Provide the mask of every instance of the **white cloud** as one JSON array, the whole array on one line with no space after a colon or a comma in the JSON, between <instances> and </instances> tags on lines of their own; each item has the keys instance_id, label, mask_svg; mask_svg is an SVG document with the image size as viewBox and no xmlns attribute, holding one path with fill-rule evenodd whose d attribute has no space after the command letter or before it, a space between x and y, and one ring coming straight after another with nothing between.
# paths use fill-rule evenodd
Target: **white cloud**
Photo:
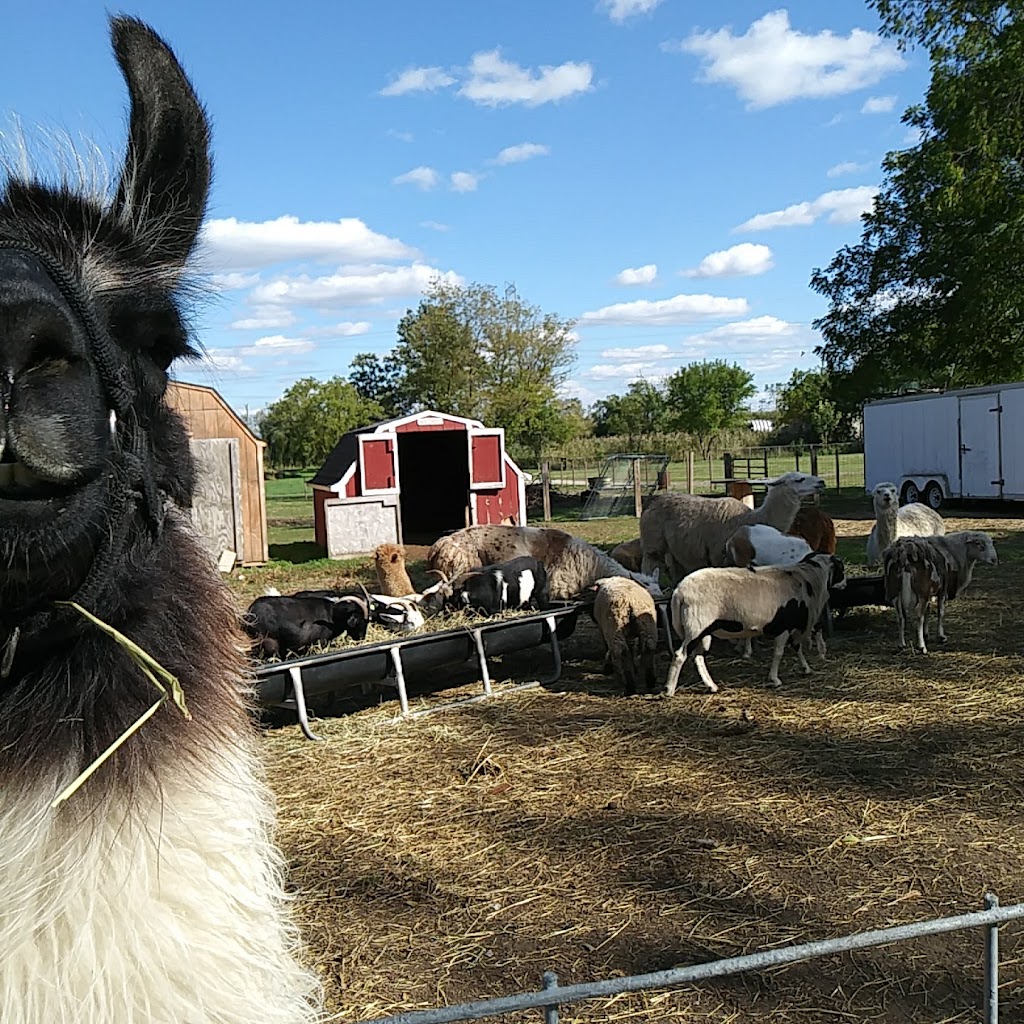
<instances>
[{"instance_id":1,"label":"white cloud","mask_svg":"<svg viewBox=\"0 0 1024 1024\"><path fill-rule=\"evenodd\" d=\"M367 334L373 328L370 321L361 321L355 322L347 321L339 323L306 329L304 333L313 336L325 338L353 337Z\"/></svg>"},{"instance_id":2,"label":"white cloud","mask_svg":"<svg viewBox=\"0 0 1024 1024\"><path fill-rule=\"evenodd\" d=\"M460 95L480 105L495 106L518 103L531 107L560 100L592 89L593 68L589 63L567 62L557 66L542 66L538 69L526 68L502 58L499 49L474 54L468 67L469 77L458 91Z\"/></svg>"},{"instance_id":3,"label":"white cloud","mask_svg":"<svg viewBox=\"0 0 1024 1024\"><path fill-rule=\"evenodd\" d=\"M283 353L299 354L311 351L316 347L314 343L308 340L299 338L291 338L280 335L260 337L252 345L239 348L237 351L246 356L263 356L276 355Z\"/></svg>"},{"instance_id":4,"label":"white cloud","mask_svg":"<svg viewBox=\"0 0 1024 1024\"><path fill-rule=\"evenodd\" d=\"M487 162L499 165L507 165L526 161L541 156L549 155L551 149L546 145L531 143L523 143L503 148L496 157Z\"/></svg>"},{"instance_id":5,"label":"white cloud","mask_svg":"<svg viewBox=\"0 0 1024 1024\"><path fill-rule=\"evenodd\" d=\"M654 362L642 361L608 364L595 364L583 372L582 376L595 380L624 379L629 380L643 377L648 379L661 377L666 375L666 371Z\"/></svg>"},{"instance_id":6,"label":"white cloud","mask_svg":"<svg viewBox=\"0 0 1024 1024\"><path fill-rule=\"evenodd\" d=\"M896 96L892 95L886 96L870 97L865 101L861 109L861 113L868 114L872 114L887 113L893 110L896 102Z\"/></svg>"},{"instance_id":7,"label":"white cloud","mask_svg":"<svg viewBox=\"0 0 1024 1024\"><path fill-rule=\"evenodd\" d=\"M410 132L388 128L386 132L388 136L403 142L410 143L414 141L414 135Z\"/></svg>"},{"instance_id":8,"label":"white cloud","mask_svg":"<svg viewBox=\"0 0 1024 1024\"><path fill-rule=\"evenodd\" d=\"M803 330L802 325L780 319L770 315L764 315L745 320L732 322L689 337L684 341L687 346L705 346L711 344L720 346L725 343L750 344L761 342L775 342L781 337L792 337Z\"/></svg>"},{"instance_id":9,"label":"white cloud","mask_svg":"<svg viewBox=\"0 0 1024 1024\"><path fill-rule=\"evenodd\" d=\"M427 67L410 68L402 72L395 80L379 91L381 96L397 96L416 91L433 91L453 85L456 80L442 68L436 67Z\"/></svg>"},{"instance_id":10,"label":"white cloud","mask_svg":"<svg viewBox=\"0 0 1024 1024\"><path fill-rule=\"evenodd\" d=\"M262 330L288 328L296 322L296 316L289 310L277 307L256 306L252 311L251 316L233 321L230 325L231 329L242 330Z\"/></svg>"},{"instance_id":11,"label":"white cloud","mask_svg":"<svg viewBox=\"0 0 1024 1024\"><path fill-rule=\"evenodd\" d=\"M612 21L620 23L631 17L649 13L653 11L660 4L662 0L600 0L599 9L605 10Z\"/></svg>"},{"instance_id":12,"label":"white cloud","mask_svg":"<svg viewBox=\"0 0 1024 1024\"><path fill-rule=\"evenodd\" d=\"M867 31L854 28L847 37L827 30L811 35L791 29L787 10L778 10L766 14L752 24L744 35L735 37L730 26L714 32L693 32L686 40L665 47L694 54L702 60L703 82L728 84L734 87L749 109L762 109L800 98L816 98L840 95L875 84L888 74L901 69L905 62L894 45Z\"/></svg>"},{"instance_id":13,"label":"white cloud","mask_svg":"<svg viewBox=\"0 0 1024 1024\"><path fill-rule=\"evenodd\" d=\"M578 399L584 407L592 405L600 396L599 394L580 381L574 379L563 382L557 389L558 397L565 399Z\"/></svg>"},{"instance_id":14,"label":"white cloud","mask_svg":"<svg viewBox=\"0 0 1024 1024\"><path fill-rule=\"evenodd\" d=\"M742 243L725 250L713 252L704 258L696 268L683 271L682 275L688 277L703 278L733 276L752 276L765 273L774 267L772 250L766 245L747 243Z\"/></svg>"},{"instance_id":15,"label":"white cloud","mask_svg":"<svg viewBox=\"0 0 1024 1024\"><path fill-rule=\"evenodd\" d=\"M273 305L292 306L313 306L326 309L357 305L379 304L387 299L421 294L433 280L440 278L443 282L454 285L464 284L463 278L453 272L442 272L424 263L416 262L410 265L399 267L384 267L380 266L339 268L336 273L320 277L300 276L282 276L255 289L251 297L254 302Z\"/></svg>"},{"instance_id":16,"label":"white cloud","mask_svg":"<svg viewBox=\"0 0 1024 1024\"><path fill-rule=\"evenodd\" d=\"M211 348L202 353L199 359L188 363L191 369L214 374L221 372L229 372L237 374L252 373L252 368L248 366L242 358L229 349Z\"/></svg>"},{"instance_id":17,"label":"white cloud","mask_svg":"<svg viewBox=\"0 0 1024 1024\"><path fill-rule=\"evenodd\" d=\"M812 224L820 217L826 214L828 223L843 224L856 222L863 213L871 209L879 189L875 186L861 186L853 188L826 192L815 199L792 205L781 210L756 215L735 228L733 232L768 230L780 227Z\"/></svg>"},{"instance_id":18,"label":"white cloud","mask_svg":"<svg viewBox=\"0 0 1024 1024\"><path fill-rule=\"evenodd\" d=\"M450 174L451 188L457 192L468 192L476 190L480 179L479 175L473 173L462 171L457 171Z\"/></svg>"},{"instance_id":19,"label":"white cloud","mask_svg":"<svg viewBox=\"0 0 1024 1024\"><path fill-rule=\"evenodd\" d=\"M345 218L331 222L300 221L296 216L285 215L262 223L242 221L232 218L209 220L203 229L202 242L205 260L219 271L249 269L292 260L304 260L349 262L400 258L414 256L417 252L398 240L370 230L364 222L356 218Z\"/></svg>"},{"instance_id":20,"label":"white cloud","mask_svg":"<svg viewBox=\"0 0 1024 1024\"><path fill-rule=\"evenodd\" d=\"M872 165L869 163L860 163L849 161L845 161L832 166L826 171L827 177L832 178L854 173L859 173L867 169Z\"/></svg>"},{"instance_id":21,"label":"white cloud","mask_svg":"<svg viewBox=\"0 0 1024 1024\"><path fill-rule=\"evenodd\" d=\"M652 344L632 347L623 347L604 349L600 354L601 358L614 361L625 360L635 360L640 359L644 360L674 358L676 354L667 344Z\"/></svg>"},{"instance_id":22,"label":"white cloud","mask_svg":"<svg viewBox=\"0 0 1024 1024\"><path fill-rule=\"evenodd\" d=\"M430 190L438 185L439 177L438 172L431 167L419 166L393 178L392 183L397 185L406 184L414 184L422 190Z\"/></svg>"},{"instance_id":23,"label":"white cloud","mask_svg":"<svg viewBox=\"0 0 1024 1024\"><path fill-rule=\"evenodd\" d=\"M706 318L723 317L747 313L749 306L745 298L728 298L703 294L680 294L668 299L658 300L641 300L610 305L594 311L584 313L580 319L582 323L631 326L680 324Z\"/></svg>"},{"instance_id":24,"label":"white cloud","mask_svg":"<svg viewBox=\"0 0 1024 1024\"><path fill-rule=\"evenodd\" d=\"M617 274L615 280L618 285L630 286L650 284L654 282L657 276L657 264L649 264L635 268L625 268Z\"/></svg>"},{"instance_id":25,"label":"white cloud","mask_svg":"<svg viewBox=\"0 0 1024 1024\"><path fill-rule=\"evenodd\" d=\"M907 130L902 140L903 146L915 146L919 144L923 136L922 132L918 127L913 127Z\"/></svg>"},{"instance_id":26,"label":"white cloud","mask_svg":"<svg viewBox=\"0 0 1024 1024\"><path fill-rule=\"evenodd\" d=\"M431 220L426 220L419 223L421 227L440 232L445 232L450 229L449 225Z\"/></svg>"},{"instance_id":27,"label":"white cloud","mask_svg":"<svg viewBox=\"0 0 1024 1024\"><path fill-rule=\"evenodd\" d=\"M230 291L250 287L259 282L259 274L248 274L237 272L232 272L221 274L212 274L211 285L219 291Z\"/></svg>"}]
</instances>

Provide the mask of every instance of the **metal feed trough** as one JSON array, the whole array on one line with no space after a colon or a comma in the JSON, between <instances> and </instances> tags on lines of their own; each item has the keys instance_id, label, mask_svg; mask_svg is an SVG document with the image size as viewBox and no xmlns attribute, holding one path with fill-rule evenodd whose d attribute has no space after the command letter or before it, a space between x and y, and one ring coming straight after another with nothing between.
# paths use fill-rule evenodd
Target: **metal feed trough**
<instances>
[{"instance_id":1,"label":"metal feed trough","mask_svg":"<svg viewBox=\"0 0 1024 1024\"><path fill-rule=\"evenodd\" d=\"M444 706L450 707L482 700L493 692L486 658L523 650L548 642L554 662L549 676L520 685L517 689L554 682L561 674L561 655L559 642L573 634L582 605L567 603L539 612L496 621L483 621L480 625L431 632L262 665L256 671L258 701L264 706L295 710L303 733L310 739L319 739L309 727L307 702L340 691L362 686L365 693L373 683L396 688L403 717L410 717L406 677L446 667L455 668L475 660L479 669L484 693Z\"/></svg>"}]
</instances>

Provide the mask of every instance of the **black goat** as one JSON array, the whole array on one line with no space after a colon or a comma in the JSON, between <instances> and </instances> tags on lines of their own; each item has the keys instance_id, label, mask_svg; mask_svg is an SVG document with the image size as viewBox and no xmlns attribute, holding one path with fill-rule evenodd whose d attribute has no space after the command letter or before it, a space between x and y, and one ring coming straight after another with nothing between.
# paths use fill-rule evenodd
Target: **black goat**
<instances>
[{"instance_id":1,"label":"black goat","mask_svg":"<svg viewBox=\"0 0 1024 1024\"><path fill-rule=\"evenodd\" d=\"M297 596L261 596L252 602L243 621L244 630L256 643L256 650L263 657L278 657L290 653L300 653L313 645L327 643L344 632L357 641L365 639L368 622L367 608L364 599L354 596L337 597Z\"/></svg>"},{"instance_id":2,"label":"black goat","mask_svg":"<svg viewBox=\"0 0 1024 1024\"><path fill-rule=\"evenodd\" d=\"M493 615L506 610L541 609L547 607L549 600L547 572L543 564L537 559L527 556L521 556L502 563L496 563L464 574L453 586L449 606L456 609L474 611L483 615Z\"/></svg>"}]
</instances>

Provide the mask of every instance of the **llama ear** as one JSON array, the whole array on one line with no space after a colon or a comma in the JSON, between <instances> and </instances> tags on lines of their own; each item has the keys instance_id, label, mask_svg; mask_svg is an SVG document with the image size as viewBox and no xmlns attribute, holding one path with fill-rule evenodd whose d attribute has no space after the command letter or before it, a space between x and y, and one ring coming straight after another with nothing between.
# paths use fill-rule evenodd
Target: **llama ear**
<instances>
[{"instance_id":1,"label":"llama ear","mask_svg":"<svg viewBox=\"0 0 1024 1024\"><path fill-rule=\"evenodd\" d=\"M129 90L131 101L128 146L114 204L115 211L130 220L155 262L181 266L194 248L205 211L210 182L209 131L206 115L177 59L166 43L148 25L131 17L116 17L111 22L113 48Z\"/></svg>"}]
</instances>

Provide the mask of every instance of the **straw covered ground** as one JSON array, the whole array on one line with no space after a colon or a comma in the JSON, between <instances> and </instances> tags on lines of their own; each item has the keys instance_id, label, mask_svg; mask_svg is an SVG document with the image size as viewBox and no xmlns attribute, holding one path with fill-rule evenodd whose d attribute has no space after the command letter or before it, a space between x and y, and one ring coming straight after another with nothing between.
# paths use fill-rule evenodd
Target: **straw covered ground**
<instances>
[{"instance_id":1,"label":"straw covered ground","mask_svg":"<svg viewBox=\"0 0 1024 1024\"><path fill-rule=\"evenodd\" d=\"M769 652L762 646L750 667L716 644L708 663L722 691L706 697L689 664L674 700L624 698L600 671L604 651L587 617L564 647L565 668L560 682L396 725L393 696L352 701L314 724L327 742L308 743L293 724L272 724L264 735L269 776L280 802L280 830L312 963L322 973L336 1019L352 1022L388 1013L539 987L542 971L555 969L564 983L650 971L978 908L987 889L1008 903L1024 900L1024 698L1022 657L1024 522L985 512L987 519L952 519L948 528L989 528L1000 552L999 568L980 567L971 591L948 609L949 644L926 657L897 653L891 611L852 613L812 677L797 675L792 654L783 661L781 692L765 688ZM963 1022L979 1020L982 935L962 932L669 992L629 995L562 1008L564 1022ZM1024 1020L1021 927L1003 929L1003 1020ZM526 679L546 671L548 654L540 650L495 664L495 675ZM837 522L846 559L854 563L871 523L854 515ZM580 525L603 533L602 544L628 538L636 521ZM448 677L431 682L448 690L416 699L421 707L470 691ZM537 1022L538 1011L501 1019Z\"/></svg>"}]
</instances>

